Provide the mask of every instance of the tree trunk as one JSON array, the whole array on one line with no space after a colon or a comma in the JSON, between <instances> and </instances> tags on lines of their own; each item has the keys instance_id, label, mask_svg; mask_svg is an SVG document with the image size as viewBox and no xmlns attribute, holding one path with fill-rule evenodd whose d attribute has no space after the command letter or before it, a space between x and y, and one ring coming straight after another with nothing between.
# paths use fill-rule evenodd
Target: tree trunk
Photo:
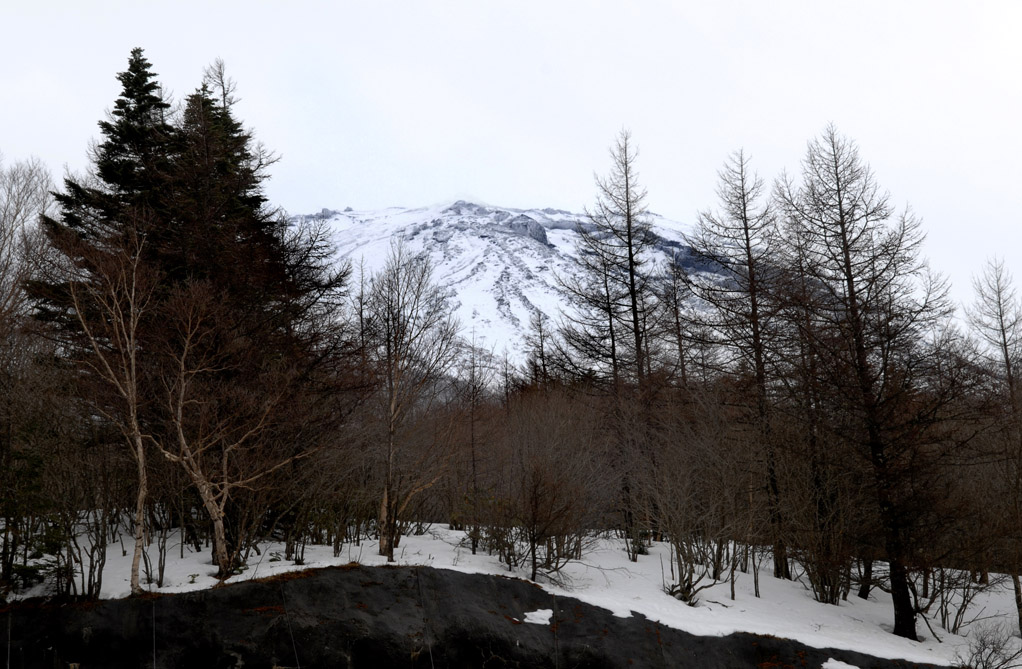
<instances>
[{"instance_id":1,"label":"tree trunk","mask_svg":"<svg viewBox=\"0 0 1022 669\"><path fill-rule=\"evenodd\" d=\"M140 435L136 432L134 436L135 456L138 472L138 489L136 501L134 537L134 549L130 577L130 589L132 594L141 594L143 590L140 585L139 576L140 563L142 558L145 535L145 506L147 495L147 471L144 446Z\"/></svg>"},{"instance_id":2,"label":"tree trunk","mask_svg":"<svg viewBox=\"0 0 1022 669\"><path fill-rule=\"evenodd\" d=\"M1020 585L1020 580L1018 574L1013 572L1011 576L1012 580L1016 610L1020 633L1022 633L1022 585Z\"/></svg>"},{"instance_id":3,"label":"tree trunk","mask_svg":"<svg viewBox=\"0 0 1022 669\"><path fill-rule=\"evenodd\" d=\"M209 483L205 481L199 481L196 486L203 504L213 524L213 556L218 568L217 578L221 581L229 579L233 572L230 555L227 546L227 540L223 509L217 504ZM198 477L193 475L193 481Z\"/></svg>"},{"instance_id":4,"label":"tree trunk","mask_svg":"<svg viewBox=\"0 0 1022 669\"><path fill-rule=\"evenodd\" d=\"M535 583L537 576L538 569L537 550L537 539L533 534L530 538L530 552L531 574L531 580Z\"/></svg>"},{"instance_id":5,"label":"tree trunk","mask_svg":"<svg viewBox=\"0 0 1022 669\"><path fill-rule=\"evenodd\" d=\"M914 641L918 641L915 625L915 610L911 598L909 586L907 569L897 558L890 558L890 571L891 591L894 609L894 635Z\"/></svg>"},{"instance_id":6,"label":"tree trunk","mask_svg":"<svg viewBox=\"0 0 1022 669\"><path fill-rule=\"evenodd\" d=\"M218 579L222 581L227 579L231 576L233 571L227 547L227 542L223 514L217 514L213 520L214 534L214 548L217 564L218 562Z\"/></svg>"},{"instance_id":7,"label":"tree trunk","mask_svg":"<svg viewBox=\"0 0 1022 669\"><path fill-rule=\"evenodd\" d=\"M873 562L872 558L868 558L863 561L863 571L862 578L857 595L860 599L867 600L870 593L872 582L872 574Z\"/></svg>"},{"instance_id":8,"label":"tree trunk","mask_svg":"<svg viewBox=\"0 0 1022 669\"><path fill-rule=\"evenodd\" d=\"M386 557L388 562L394 562L394 550L393 541L394 531L390 509L390 495L389 486L385 486L382 497L378 516L379 546L378 554Z\"/></svg>"}]
</instances>

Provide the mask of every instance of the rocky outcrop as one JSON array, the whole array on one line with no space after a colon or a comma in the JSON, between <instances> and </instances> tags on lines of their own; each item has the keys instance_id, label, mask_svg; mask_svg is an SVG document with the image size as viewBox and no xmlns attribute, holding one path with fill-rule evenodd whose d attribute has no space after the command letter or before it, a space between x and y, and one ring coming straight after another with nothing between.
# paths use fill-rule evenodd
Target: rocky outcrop
<instances>
[{"instance_id":1,"label":"rocky outcrop","mask_svg":"<svg viewBox=\"0 0 1022 669\"><path fill-rule=\"evenodd\" d=\"M514 233L527 236L537 241L546 246L550 246L545 230L542 225L530 217L520 213L519 215L506 222L506 226Z\"/></svg>"},{"instance_id":2,"label":"rocky outcrop","mask_svg":"<svg viewBox=\"0 0 1022 669\"><path fill-rule=\"evenodd\" d=\"M415 567L394 568L349 566L301 572L266 580L240 583L208 591L75 604L33 600L0 609L0 628L10 626L10 668L48 667L264 668L279 667L325 668L366 667L463 668L494 667L645 667L719 669L746 667L819 667L831 657L862 668L922 667L913 663L879 659L855 652L809 648L785 639L744 634L716 637L696 636L668 628L640 616L620 618L601 608L549 593L528 581ZM527 612L550 609L549 624L525 622Z\"/></svg>"}]
</instances>

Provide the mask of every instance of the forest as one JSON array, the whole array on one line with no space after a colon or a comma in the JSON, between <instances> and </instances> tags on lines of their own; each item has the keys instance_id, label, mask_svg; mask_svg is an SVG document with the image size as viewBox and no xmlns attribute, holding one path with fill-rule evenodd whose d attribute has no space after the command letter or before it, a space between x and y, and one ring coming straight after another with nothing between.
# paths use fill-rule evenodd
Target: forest
<instances>
[{"instance_id":1,"label":"forest","mask_svg":"<svg viewBox=\"0 0 1022 669\"><path fill-rule=\"evenodd\" d=\"M166 562L187 548L205 552L225 582L269 539L286 543L286 559L300 564L308 544L342 547L372 539L391 561L402 538L434 522L464 530L469 550L488 553L531 580L554 579L566 562L582 558L598 537L617 536L633 561L655 541L671 546L669 595L693 603L705 588L769 563L776 579L803 578L817 601L833 604L880 589L891 593L895 635L915 640L920 613L956 632L950 595L965 599L998 575L1010 577L1022 622L1022 428L1015 368L1022 352L1022 308L1007 267L995 258L977 270L972 307L957 314L946 283L924 260L922 220L895 207L852 141L831 125L809 142L798 170L767 183L739 150L719 168L718 202L707 204L674 259L657 261L634 140L623 131L610 149L611 164L577 230L577 272L560 279L572 299L561 315L537 315L525 333L530 356L520 365L471 345L452 315L452 302L423 258L396 244L382 270L368 277L335 255L322 223L288 216L266 200L262 185L276 159L236 117L235 84L217 60L183 101L169 101L142 50L135 48L119 78L122 88L89 154L91 169L55 185L46 167L32 158L0 166L0 602L44 582L53 596L97 598L108 547L132 552L131 589L162 582Z\"/></svg>"}]
</instances>

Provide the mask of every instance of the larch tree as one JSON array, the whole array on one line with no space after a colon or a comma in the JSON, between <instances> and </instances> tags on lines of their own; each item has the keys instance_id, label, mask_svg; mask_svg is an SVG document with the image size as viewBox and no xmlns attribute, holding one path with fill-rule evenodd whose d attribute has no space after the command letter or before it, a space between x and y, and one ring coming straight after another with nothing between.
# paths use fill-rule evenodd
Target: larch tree
<instances>
[{"instance_id":1,"label":"larch tree","mask_svg":"<svg viewBox=\"0 0 1022 669\"><path fill-rule=\"evenodd\" d=\"M610 152L612 163L608 176L596 176L597 193L596 204L586 212L586 219L577 226L576 256L582 278L568 285L569 290L590 312L597 311L603 318L591 318L582 331L582 340L604 343L591 347L608 350L614 376L626 373L628 381L642 388L650 365L647 355L648 312L654 300L649 275L652 269L650 255L655 242L646 207L647 192L640 184L636 164L638 153L628 131L622 131ZM576 337L567 339L571 345L585 355L585 344L576 343Z\"/></svg>"},{"instance_id":2,"label":"larch tree","mask_svg":"<svg viewBox=\"0 0 1022 669\"><path fill-rule=\"evenodd\" d=\"M820 385L828 390L828 400L835 408L833 430L860 457L867 469L881 534L882 550L887 561L894 612L894 634L915 640L915 610L910 589L910 572L926 505L919 496L926 491L910 483L924 465L934 463L944 445L934 427L940 404L949 401L946 390L928 386L926 361L936 357L927 352L927 333L940 327L950 312L945 284L931 274L921 255L922 236L918 220L907 211L898 216L854 145L832 126L810 143L803 163L801 184L782 178L775 191L791 231L803 245L808 279L823 292L822 299L813 305L812 317L821 328L813 343L820 362Z\"/></svg>"},{"instance_id":3,"label":"larch tree","mask_svg":"<svg viewBox=\"0 0 1022 669\"><path fill-rule=\"evenodd\" d=\"M973 278L975 301L967 311L967 318L972 330L984 345L988 367L992 370L996 388L1000 396L996 402L1006 430L1006 448L995 460L1001 464L1002 474L1006 480L1006 495L999 501L1005 506L1011 527L1019 527L1022 522L1022 421L1017 374L1022 355L1022 307L1010 273L1001 259L989 259L978 277ZM1016 538L1009 549L1011 576L1018 620L1022 626L1022 586L1019 575L1022 565L1022 554Z\"/></svg>"},{"instance_id":4,"label":"larch tree","mask_svg":"<svg viewBox=\"0 0 1022 669\"><path fill-rule=\"evenodd\" d=\"M686 273L681 255L676 251L663 264L662 277L657 287L657 297L662 308L661 329L662 335L668 342L667 347L675 352L675 358L672 373L681 388L688 388L689 379L693 323L688 313L692 294L686 283Z\"/></svg>"},{"instance_id":5,"label":"larch tree","mask_svg":"<svg viewBox=\"0 0 1022 669\"><path fill-rule=\"evenodd\" d=\"M797 232L781 228L789 243L782 244L772 260L781 270L775 286L778 311L773 341L775 379L778 385L776 416L786 434L781 438L785 444L782 461L788 471L785 509L791 513L788 536L799 559L805 567L815 596L822 602L837 604L843 595L851 556L852 534L845 523L846 516L853 512L846 500L848 493L834 482L848 479L847 459L839 449L830 448L825 419L827 410L820 371L822 343L832 336L815 317L827 300L825 293L809 274L806 242ZM866 600L872 584L873 554L863 555L863 572L858 595Z\"/></svg>"},{"instance_id":6,"label":"larch tree","mask_svg":"<svg viewBox=\"0 0 1022 669\"><path fill-rule=\"evenodd\" d=\"M622 130L610 152L611 168L606 177L596 176L597 200L576 227L577 237L575 253L578 272L570 279L560 281L573 301L574 310L564 314L560 335L568 355L563 357L579 379L610 384L614 403L607 425L618 448L616 465L621 479L621 505L629 555L634 561L643 549L641 524L650 518L638 480L645 477L642 469L649 464L649 421L645 420L647 381L651 370L650 341L656 298L651 275L655 268L651 255L656 242L646 206L647 191L641 186L636 164L638 153L628 131Z\"/></svg>"},{"instance_id":7,"label":"larch tree","mask_svg":"<svg viewBox=\"0 0 1022 669\"><path fill-rule=\"evenodd\" d=\"M731 155L720 172L717 192L720 202L720 210L701 212L695 230L684 238L692 254L702 265L714 267L714 273L685 273L685 282L692 294L709 308L696 311L706 331L712 333L719 347L729 352L725 371L733 375L752 373L753 407L751 422L759 443L765 448L766 486L770 520L774 533L774 573L776 577L790 578L784 535L776 451L770 431L770 404L768 374L772 321L776 308L771 292L777 273L771 258L777 253L775 217L770 201L764 199L764 181L751 171L749 157L740 150Z\"/></svg>"}]
</instances>

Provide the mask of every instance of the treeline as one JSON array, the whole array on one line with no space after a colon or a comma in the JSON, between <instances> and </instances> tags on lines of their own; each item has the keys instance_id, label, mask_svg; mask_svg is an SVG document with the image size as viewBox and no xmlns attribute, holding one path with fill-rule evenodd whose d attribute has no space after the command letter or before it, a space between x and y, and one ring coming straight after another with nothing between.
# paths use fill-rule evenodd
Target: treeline
<instances>
[{"instance_id":1,"label":"treeline","mask_svg":"<svg viewBox=\"0 0 1022 669\"><path fill-rule=\"evenodd\" d=\"M98 597L107 550L133 551L132 592L160 583L173 551L208 551L221 579L230 579L267 540L284 541L286 559L301 562L309 542L341 548L372 538L391 560L402 536L438 521L465 531L467 549L489 552L533 578L550 577L607 532L620 536L634 561L656 540L671 546L666 591L690 603L708 585L723 584L769 560L777 578L803 578L819 601L833 604L879 587L892 593L896 634L914 639L920 612L954 629L977 583L995 571L1010 574L1022 609L1022 435L1015 378L1022 312L1005 267L993 261L980 275L968 331L958 326L945 284L922 260L920 223L909 211L897 212L851 141L830 127L809 144L799 172L766 185L739 151L720 170L719 204L701 214L692 236L666 262L650 225L630 136L624 132L611 152L612 168L597 184L597 200L578 229L577 272L561 279L573 302L558 319L537 314L526 334L529 359L522 369L474 347L460 336L448 295L434 283L428 262L395 245L383 270L369 277L334 259L326 230L271 208L261 187L274 160L235 116L235 87L219 62L208 69L199 88L175 106L165 99L142 50L134 50L87 175L67 177L55 196L46 169L33 161L0 168L0 596L46 579L55 594Z\"/></svg>"}]
</instances>

